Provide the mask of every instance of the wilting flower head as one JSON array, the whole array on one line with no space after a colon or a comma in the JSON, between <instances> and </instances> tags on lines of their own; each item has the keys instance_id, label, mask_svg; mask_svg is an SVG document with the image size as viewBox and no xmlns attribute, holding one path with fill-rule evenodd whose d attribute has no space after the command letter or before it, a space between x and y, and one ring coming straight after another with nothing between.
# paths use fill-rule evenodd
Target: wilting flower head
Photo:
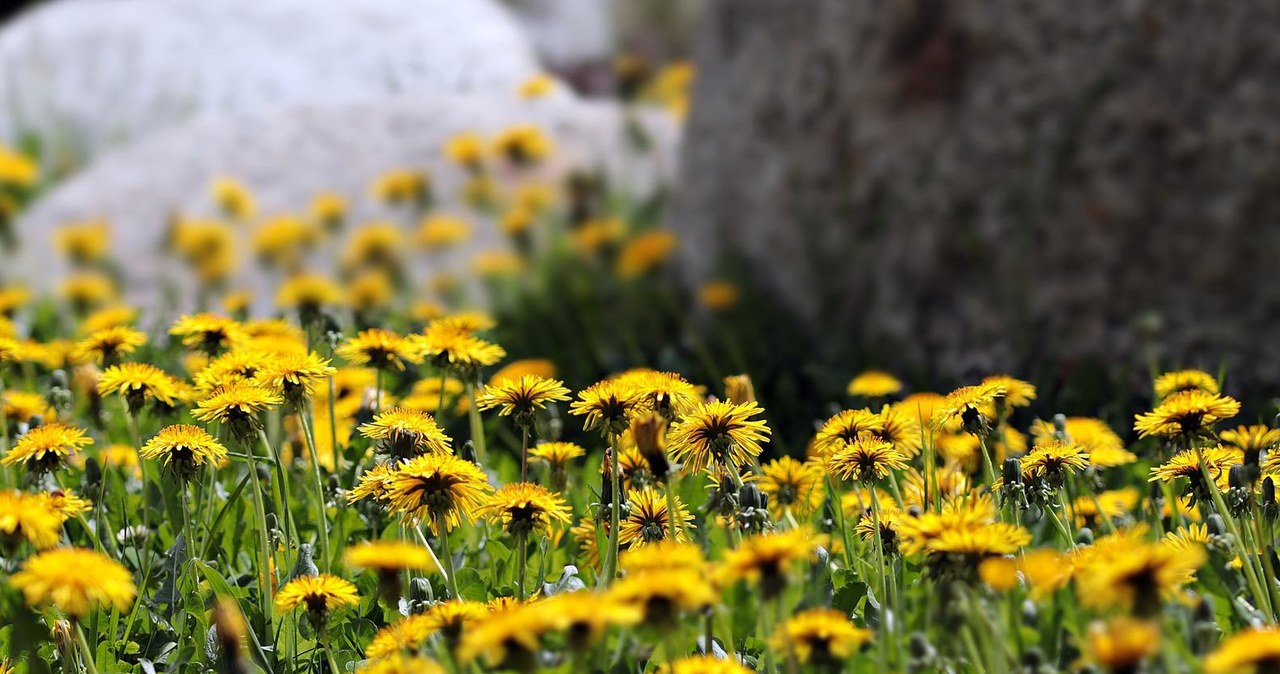
<instances>
[{"instance_id":1,"label":"wilting flower head","mask_svg":"<svg viewBox=\"0 0 1280 674\"><path fill-rule=\"evenodd\" d=\"M217 440L203 429L192 425L174 425L163 429L142 447L140 455L143 459L162 460L166 468L183 481L189 481L196 476L200 468L206 465L216 466L226 459L227 451Z\"/></svg>"},{"instance_id":2,"label":"wilting flower head","mask_svg":"<svg viewBox=\"0 0 1280 674\"><path fill-rule=\"evenodd\" d=\"M203 352L211 356L233 347L245 338L243 328L239 322L230 318L207 313L182 316L170 329L170 334L181 338L183 345Z\"/></svg>"},{"instance_id":3,"label":"wilting flower head","mask_svg":"<svg viewBox=\"0 0 1280 674\"><path fill-rule=\"evenodd\" d=\"M1267 674L1280 666L1280 628L1272 627L1246 629L1224 640L1217 648L1204 659L1204 674Z\"/></svg>"},{"instance_id":4,"label":"wilting flower head","mask_svg":"<svg viewBox=\"0 0 1280 674\"><path fill-rule=\"evenodd\" d=\"M413 411L400 408L392 408L378 414L371 423L361 425L358 430L362 435L376 441L383 452L397 459L406 459L429 453L451 453L451 442L448 436L443 433L431 416L418 411Z\"/></svg>"},{"instance_id":5,"label":"wilting flower head","mask_svg":"<svg viewBox=\"0 0 1280 674\"><path fill-rule=\"evenodd\" d=\"M329 365L329 361L312 352L301 353L293 352L278 355L269 359L253 376L257 384L279 395L288 403L296 408L302 406L328 378L337 371Z\"/></svg>"},{"instance_id":6,"label":"wilting flower head","mask_svg":"<svg viewBox=\"0 0 1280 674\"><path fill-rule=\"evenodd\" d=\"M535 412L540 409L544 409L548 402L569 400L569 390L558 380L544 378L534 375L524 375L514 379L509 379L494 385L487 386L477 399L479 410L498 409L501 416L514 416L517 425L528 428L532 423Z\"/></svg>"},{"instance_id":7,"label":"wilting flower head","mask_svg":"<svg viewBox=\"0 0 1280 674\"><path fill-rule=\"evenodd\" d=\"M22 592L27 603L34 607L55 606L74 619L84 618L96 608L109 606L125 613L132 605L136 592L130 572L119 563L103 554L90 550L74 548L60 548L40 553L28 559L10 580L11 585Z\"/></svg>"},{"instance_id":8,"label":"wilting flower head","mask_svg":"<svg viewBox=\"0 0 1280 674\"><path fill-rule=\"evenodd\" d=\"M578 399L570 405L570 414L584 416L584 430L599 430L603 435L614 436L621 434L629 425L633 415L645 408L645 399L642 392L617 380L612 379L598 382L578 393Z\"/></svg>"},{"instance_id":9,"label":"wilting flower head","mask_svg":"<svg viewBox=\"0 0 1280 674\"><path fill-rule=\"evenodd\" d=\"M382 370L394 369L404 371L406 364L421 363L421 350L411 341L396 333L378 328L372 328L361 332L355 337L349 339L337 349L337 354L348 362L354 365L367 366Z\"/></svg>"},{"instance_id":10,"label":"wilting flower head","mask_svg":"<svg viewBox=\"0 0 1280 674\"><path fill-rule=\"evenodd\" d=\"M827 463L828 471L845 480L856 480L862 482L875 482L888 476L892 470L899 470L907 467L907 461L890 443L874 437L864 436L846 444L832 453Z\"/></svg>"},{"instance_id":11,"label":"wilting flower head","mask_svg":"<svg viewBox=\"0 0 1280 674\"><path fill-rule=\"evenodd\" d=\"M146 334L125 326L115 326L96 331L76 344L72 352L72 359L77 362L109 365L119 361L123 356L133 353L137 347L144 345L147 341Z\"/></svg>"},{"instance_id":12,"label":"wilting flower head","mask_svg":"<svg viewBox=\"0 0 1280 674\"><path fill-rule=\"evenodd\" d=\"M669 450L673 459L684 464L689 472L699 472L712 465L733 470L761 453L761 443L767 441L770 431L765 421L751 418L764 411L755 403L735 404L723 400L700 405L672 427L667 437Z\"/></svg>"},{"instance_id":13,"label":"wilting flower head","mask_svg":"<svg viewBox=\"0 0 1280 674\"><path fill-rule=\"evenodd\" d=\"M859 374L851 380L847 386L846 392L851 397L874 398L881 398L899 393L903 387L902 382L891 374L880 370L869 370Z\"/></svg>"},{"instance_id":14,"label":"wilting flower head","mask_svg":"<svg viewBox=\"0 0 1280 674\"><path fill-rule=\"evenodd\" d=\"M772 638L774 649L795 657L799 663L822 669L829 669L834 665L842 664L858 653L863 646L872 640L874 631L855 626L844 613L830 609L811 609L794 615L778 628Z\"/></svg>"},{"instance_id":15,"label":"wilting flower head","mask_svg":"<svg viewBox=\"0 0 1280 674\"><path fill-rule=\"evenodd\" d=\"M227 425L231 431L242 443L253 438L261 428L260 413L283 402L281 397L252 383L241 381L236 381L216 389L192 411L192 416L201 421L210 422L216 421Z\"/></svg>"},{"instance_id":16,"label":"wilting flower head","mask_svg":"<svg viewBox=\"0 0 1280 674\"><path fill-rule=\"evenodd\" d=\"M5 456L0 459L0 464L7 466L20 465L33 474L42 474L55 471L62 467L70 456L93 442L83 430L59 423L51 423L32 429L16 441Z\"/></svg>"},{"instance_id":17,"label":"wilting flower head","mask_svg":"<svg viewBox=\"0 0 1280 674\"><path fill-rule=\"evenodd\" d=\"M1142 438L1155 436L1173 439L1188 439L1211 427L1220 420L1233 417L1240 412L1240 403L1231 397L1194 389L1175 393L1164 399L1151 412L1136 415L1134 428Z\"/></svg>"},{"instance_id":18,"label":"wilting flower head","mask_svg":"<svg viewBox=\"0 0 1280 674\"><path fill-rule=\"evenodd\" d=\"M23 541L28 542L37 549L47 549L57 545L64 519L60 514L54 511L50 502L38 496L15 490L0 491L0 551L10 551Z\"/></svg>"},{"instance_id":19,"label":"wilting flower head","mask_svg":"<svg viewBox=\"0 0 1280 674\"><path fill-rule=\"evenodd\" d=\"M563 498L539 485L519 482L506 484L489 497L488 501L476 510L476 514L491 520L498 521L509 534L519 536L549 529L553 522L569 523L571 511Z\"/></svg>"},{"instance_id":20,"label":"wilting flower head","mask_svg":"<svg viewBox=\"0 0 1280 674\"><path fill-rule=\"evenodd\" d=\"M454 529L464 518L470 519L485 502L487 494L492 491L485 475L476 465L449 453L432 452L410 460L391 475L387 488L386 499L392 512L427 521L432 531L437 534Z\"/></svg>"},{"instance_id":21,"label":"wilting flower head","mask_svg":"<svg viewBox=\"0 0 1280 674\"><path fill-rule=\"evenodd\" d=\"M282 587L275 597L275 604L278 610L286 612L302 607L306 609L308 618L317 630L322 630L332 612L346 607L359 605L359 596L356 587L345 579L329 574L299 576Z\"/></svg>"},{"instance_id":22,"label":"wilting flower head","mask_svg":"<svg viewBox=\"0 0 1280 674\"><path fill-rule=\"evenodd\" d=\"M175 379L155 366L145 363L125 363L109 367L102 373L97 386L100 395L119 394L125 401L130 411L135 414L139 413L147 403L152 401L165 408L175 407L180 397L180 386Z\"/></svg>"}]
</instances>

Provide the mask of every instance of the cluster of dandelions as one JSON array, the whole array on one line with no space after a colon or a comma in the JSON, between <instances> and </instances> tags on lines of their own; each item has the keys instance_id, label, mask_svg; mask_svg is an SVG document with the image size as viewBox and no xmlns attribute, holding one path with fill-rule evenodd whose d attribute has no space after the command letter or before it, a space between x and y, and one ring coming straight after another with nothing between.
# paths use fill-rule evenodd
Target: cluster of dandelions
<instances>
[{"instance_id":1,"label":"cluster of dandelions","mask_svg":"<svg viewBox=\"0 0 1280 674\"><path fill-rule=\"evenodd\" d=\"M219 297L224 311L189 314L159 330L167 308L125 306L105 222L68 225L55 238L74 269L51 303L16 285L0 288L0 641L0 670L102 672L214 667L233 672L660 671L672 674L759 672L1280 672L1280 594L1274 553L1278 430L1264 424L1230 425L1242 412L1217 378L1192 369L1158 377L1151 408L1122 433L1101 417L1031 418L1037 390L1004 374L943 394L912 392L888 372L865 372L849 382L847 407L823 419L770 419L746 374L697 384L674 372L632 368L572 391L557 374L572 363L509 358L489 314L460 311L466 294L453 272L425 280L431 301L417 301L410 244L435 261L472 235L468 218L438 211L430 175L407 167L379 176L369 192L400 218L350 230L346 198L324 192L301 213L260 218L252 191L230 179L214 184L217 218L175 217L165 244L195 275L204 302ZM497 220L511 247L474 259L474 271L490 282L534 264L544 221L568 222L564 238L577 258L629 283L647 280L677 245L670 233L635 228L604 211L589 178L578 177L563 191L521 178L556 150L546 132L524 124L490 136L463 134L449 141L445 154L466 176L463 203ZM254 297L234 283L246 241L256 263L279 275L275 318L253 317ZM0 225L34 186L39 168L17 153L0 152ZM619 62L624 83L680 112L688 72L672 71L645 85L641 64ZM814 435L803 451L770 446L771 424L807 425ZM722 310L738 300L735 287L719 282L697 294L703 307ZM340 258L337 276L314 272L308 261L325 246ZM554 83L544 78L521 87L526 97L545 96Z\"/></svg>"}]
</instances>

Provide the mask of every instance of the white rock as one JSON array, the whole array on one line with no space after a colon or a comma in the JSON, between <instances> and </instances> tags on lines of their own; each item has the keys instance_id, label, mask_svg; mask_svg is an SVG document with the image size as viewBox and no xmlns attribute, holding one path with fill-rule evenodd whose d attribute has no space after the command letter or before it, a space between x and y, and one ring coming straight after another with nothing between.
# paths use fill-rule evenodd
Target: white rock
<instances>
[{"instance_id":1,"label":"white rock","mask_svg":"<svg viewBox=\"0 0 1280 674\"><path fill-rule=\"evenodd\" d=\"M32 130L82 157L194 116L252 112L296 106L354 103L392 96L511 90L540 70L533 48L509 12L492 0L59 0L26 12L0 32L0 137Z\"/></svg>"},{"instance_id":2,"label":"white rock","mask_svg":"<svg viewBox=\"0 0 1280 674\"><path fill-rule=\"evenodd\" d=\"M208 186L215 177L233 176L253 188L262 215L304 212L313 195L329 189L349 198L355 223L389 216L390 212L370 201L367 188L376 177L393 168L414 167L430 171L441 211L463 213L457 197L465 180L464 172L443 158L443 147L450 138L465 130L487 136L514 124L535 123L553 138L557 148L553 158L534 171L499 169L499 184L558 181L573 169L602 169L619 189L644 197L673 178L680 130L666 112L650 111L631 115L653 141L647 151L636 148L626 133L628 115L617 104L564 97L525 102L512 93L502 96L441 96L424 99L393 99L379 103L258 113L235 118L194 120L102 157L37 202L17 223L24 249L11 261L14 276L46 291L62 273L61 261L50 261L53 233L60 224L103 217L113 224L115 259L129 261L125 268L133 301L146 302L160 268L155 254L167 217L176 210L194 216L213 215ZM496 226L479 222L472 243L456 255L467 256L502 241ZM244 282L260 289L269 287L263 279L244 278Z\"/></svg>"},{"instance_id":3,"label":"white rock","mask_svg":"<svg viewBox=\"0 0 1280 674\"><path fill-rule=\"evenodd\" d=\"M506 0L509 6L532 39L540 56L552 66L567 67L609 59L615 53L616 37L613 19L615 0Z\"/></svg>"}]
</instances>

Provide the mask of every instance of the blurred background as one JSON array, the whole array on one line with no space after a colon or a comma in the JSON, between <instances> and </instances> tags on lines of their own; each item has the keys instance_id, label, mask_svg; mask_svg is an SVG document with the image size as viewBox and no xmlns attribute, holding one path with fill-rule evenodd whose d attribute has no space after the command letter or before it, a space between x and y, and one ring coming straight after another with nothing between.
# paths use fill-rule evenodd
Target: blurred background
<instances>
[{"instance_id":1,"label":"blurred background","mask_svg":"<svg viewBox=\"0 0 1280 674\"><path fill-rule=\"evenodd\" d=\"M1000 371L1038 383L1044 412L1087 412L1122 420L1149 396L1150 374L1181 366L1220 372L1256 416L1269 416L1280 360L1269 348L1280 329L1280 291L1271 274L1280 243L1280 42L1280 5L1259 0L1225 3L1190 0L987 3L974 0L52 0L5 5L0 26L0 101L6 261L0 280L48 298L46 315L130 302L155 314L154 325L194 308L269 314L293 310L305 281L321 275L336 287L323 303L339 329L388 323L404 330L440 311L481 308L498 318L498 338L516 358L551 358L571 387L639 364L678 370L703 383L748 371L774 417L806 420L840 397L853 374L876 367L898 374L912 390L943 390ZM88 265L70 249L77 237L106 241Z\"/></svg>"}]
</instances>

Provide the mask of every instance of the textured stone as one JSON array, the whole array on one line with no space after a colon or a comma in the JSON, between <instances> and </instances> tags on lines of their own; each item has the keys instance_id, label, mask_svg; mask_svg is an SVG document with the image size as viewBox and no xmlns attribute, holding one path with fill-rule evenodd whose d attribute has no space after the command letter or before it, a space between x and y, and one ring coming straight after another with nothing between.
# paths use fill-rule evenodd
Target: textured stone
<instances>
[{"instance_id":1,"label":"textured stone","mask_svg":"<svg viewBox=\"0 0 1280 674\"><path fill-rule=\"evenodd\" d=\"M115 225L114 256L128 262L125 269L135 301L147 301L159 269L155 253L168 216L176 211L195 216L213 215L208 186L214 178L225 175L238 178L254 190L262 215L304 212L312 196L329 189L347 197L353 206L352 221L361 222L395 215L368 198L368 186L378 176L395 167L424 168L431 174L441 211L461 213L457 195L465 181L464 172L444 159L442 146L457 133L469 131L488 136L513 124L536 124L553 138L558 148L552 158L536 169L498 168L498 183L510 186L518 181L553 182L575 169L602 169L619 188L645 195L672 178L679 127L663 112L643 113L635 118L654 142L648 150L637 150L626 136L627 116L613 103L583 101L570 97L523 101L513 91L501 96L447 96L356 105L257 113L224 119L200 119L160 132L139 143L104 156L38 201L17 223L25 249L12 260L13 275L46 287L64 271L47 257L58 224L102 217ZM464 257L501 240L496 226L479 223L472 243L455 253ZM266 280L251 275L243 280L261 289L270 287Z\"/></svg>"},{"instance_id":2,"label":"textured stone","mask_svg":"<svg viewBox=\"0 0 1280 674\"><path fill-rule=\"evenodd\" d=\"M606 61L614 55L616 38L613 22L616 0L506 0L507 4L528 34L541 58L553 67L570 68L581 65Z\"/></svg>"},{"instance_id":3,"label":"textured stone","mask_svg":"<svg viewBox=\"0 0 1280 674\"><path fill-rule=\"evenodd\" d=\"M864 361L963 380L995 369L1060 380L1088 360L1141 391L1150 334L1164 365L1227 366L1237 385L1280 378L1280 356L1271 350L1280 294L1271 278L1280 239L1280 46L1280 5L1260 0L1220 3L1181 0L1142 2L1029 0L1017 2L954 1L712 0L705 17L675 225L692 241L688 262L695 275L709 274L720 250L739 253L816 338Z\"/></svg>"},{"instance_id":4,"label":"textured stone","mask_svg":"<svg viewBox=\"0 0 1280 674\"><path fill-rule=\"evenodd\" d=\"M297 106L354 103L396 95L427 95L448 92L510 91L540 69L531 45L507 10L491 0L90 0L63 0L41 4L2 28L0 42L0 137L31 130L74 156L92 155L107 145L119 144L196 115L226 115Z\"/></svg>"}]
</instances>

